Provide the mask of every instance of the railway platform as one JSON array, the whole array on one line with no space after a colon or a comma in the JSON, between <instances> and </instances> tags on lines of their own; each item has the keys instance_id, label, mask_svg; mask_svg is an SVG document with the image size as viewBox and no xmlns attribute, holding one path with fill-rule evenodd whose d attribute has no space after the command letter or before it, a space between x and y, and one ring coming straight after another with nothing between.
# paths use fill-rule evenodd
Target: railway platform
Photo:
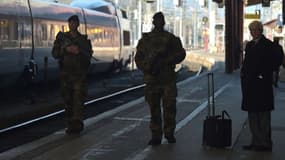
<instances>
[{"instance_id":1,"label":"railway platform","mask_svg":"<svg viewBox=\"0 0 285 160\"><path fill-rule=\"evenodd\" d=\"M48 136L27 144L11 149L0 154L0 160L84 160L188 160L281 160L285 158L285 154L283 151L285 144L285 110L284 106L285 102L285 83L280 83L278 88L274 88L275 100L275 109L272 113L272 128L273 152L260 152L246 151L242 150L242 145L250 144L250 135L247 122L247 112L241 111L241 93L240 86L239 71L229 74L225 74L222 65L212 68L215 80L215 99L216 113L220 114L222 110L226 110L230 114L232 121L232 146L222 149L203 147L202 144L203 121L207 114L207 73L203 73L197 77L184 80L178 84L177 111L177 125L175 134L177 141L175 144L168 144L164 138L162 145L154 147L147 145L150 135L148 126L150 117L147 105L143 97L91 118L84 121L86 128L80 135L65 135L64 130L58 131Z\"/></svg>"}]
</instances>

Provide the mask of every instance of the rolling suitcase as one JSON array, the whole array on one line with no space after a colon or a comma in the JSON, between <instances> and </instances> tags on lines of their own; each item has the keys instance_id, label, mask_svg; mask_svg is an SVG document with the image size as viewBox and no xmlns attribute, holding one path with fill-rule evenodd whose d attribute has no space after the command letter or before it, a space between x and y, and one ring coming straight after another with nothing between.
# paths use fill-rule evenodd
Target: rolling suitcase
<instances>
[{"instance_id":1,"label":"rolling suitcase","mask_svg":"<svg viewBox=\"0 0 285 160\"><path fill-rule=\"evenodd\" d=\"M229 114L224 110L222 111L222 115L215 115L215 111L214 92L214 86L213 73L208 73L208 114L205 119L203 123L203 145L206 146L220 148L231 146L232 130L232 123Z\"/></svg>"}]
</instances>

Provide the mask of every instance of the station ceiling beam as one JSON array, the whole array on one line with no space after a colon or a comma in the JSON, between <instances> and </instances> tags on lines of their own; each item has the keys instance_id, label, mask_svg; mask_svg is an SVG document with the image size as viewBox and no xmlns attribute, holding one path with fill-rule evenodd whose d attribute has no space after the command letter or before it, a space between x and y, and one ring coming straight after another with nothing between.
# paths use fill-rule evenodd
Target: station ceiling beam
<instances>
[{"instance_id":1,"label":"station ceiling beam","mask_svg":"<svg viewBox=\"0 0 285 160\"><path fill-rule=\"evenodd\" d=\"M247 0L247 5L249 6L250 5L254 5L262 3L262 0Z\"/></svg>"},{"instance_id":2,"label":"station ceiling beam","mask_svg":"<svg viewBox=\"0 0 285 160\"><path fill-rule=\"evenodd\" d=\"M263 3L270 3L270 1L276 1L274 0L247 0L247 6L260 4Z\"/></svg>"}]
</instances>

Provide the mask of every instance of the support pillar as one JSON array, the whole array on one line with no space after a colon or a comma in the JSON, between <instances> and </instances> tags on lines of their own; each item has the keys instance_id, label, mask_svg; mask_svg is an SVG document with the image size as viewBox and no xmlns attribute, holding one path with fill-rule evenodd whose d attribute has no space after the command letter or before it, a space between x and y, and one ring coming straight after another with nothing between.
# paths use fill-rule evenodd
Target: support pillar
<instances>
[{"instance_id":1,"label":"support pillar","mask_svg":"<svg viewBox=\"0 0 285 160\"><path fill-rule=\"evenodd\" d=\"M231 74L236 68L237 70L240 66L241 58L242 54L242 50L243 28L243 0L237 0L239 1L231 0L225 0L225 15L226 13L225 20L225 72Z\"/></svg>"}]
</instances>

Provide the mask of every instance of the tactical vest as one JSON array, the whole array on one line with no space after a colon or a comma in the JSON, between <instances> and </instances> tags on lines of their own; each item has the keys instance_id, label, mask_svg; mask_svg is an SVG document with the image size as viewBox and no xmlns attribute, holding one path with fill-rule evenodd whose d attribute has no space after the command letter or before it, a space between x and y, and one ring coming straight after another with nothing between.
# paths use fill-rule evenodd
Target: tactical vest
<instances>
[{"instance_id":1,"label":"tactical vest","mask_svg":"<svg viewBox=\"0 0 285 160\"><path fill-rule=\"evenodd\" d=\"M72 37L69 32L59 32L57 36L57 39L54 45L56 46L60 46L60 48L62 49L53 51L54 57L58 59L59 61L60 67L62 71L70 73L81 73L85 74L88 70L88 68L90 64L90 60L92 52L92 49L90 40L88 40L86 35L79 34L77 37ZM76 55L71 54L67 52L64 48L72 44L76 45L79 47L80 53Z\"/></svg>"}]
</instances>

